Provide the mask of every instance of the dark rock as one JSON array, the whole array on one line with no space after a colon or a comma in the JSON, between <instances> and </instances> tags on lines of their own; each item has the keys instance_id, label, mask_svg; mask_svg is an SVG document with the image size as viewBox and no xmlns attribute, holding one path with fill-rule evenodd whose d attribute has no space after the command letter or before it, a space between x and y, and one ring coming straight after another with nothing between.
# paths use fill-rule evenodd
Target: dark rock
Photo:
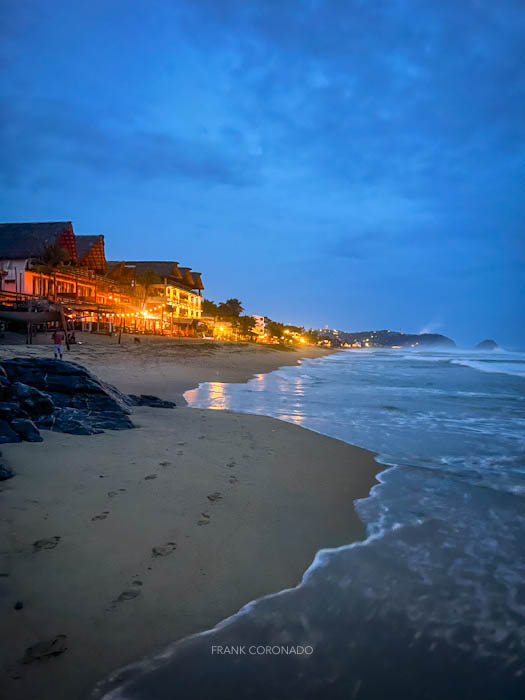
<instances>
[{"instance_id":1,"label":"dark rock","mask_svg":"<svg viewBox=\"0 0 525 700\"><path fill-rule=\"evenodd\" d=\"M40 429L51 429L54 423L54 416L43 416L35 419L36 426Z\"/></svg>"},{"instance_id":2,"label":"dark rock","mask_svg":"<svg viewBox=\"0 0 525 700\"><path fill-rule=\"evenodd\" d=\"M163 400L155 396L151 395L147 395L141 394L140 396L132 394L130 394L129 397L134 405L139 406L144 406L162 408L176 408L176 403L168 400Z\"/></svg>"},{"instance_id":3,"label":"dark rock","mask_svg":"<svg viewBox=\"0 0 525 700\"><path fill-rule=\"evenodd\" d=\"M59 655L66 651L67 647L66 645L67 635L58 635L52 639L40 642L26 649L22 662L25 664Z\"/></svg>"},{"instance_id":4,"label":"dark rock","mask_svg":"<svg viewBox=\"0 0 525 700\"><path fill-rule=\"evenodd\" d=\"M20 442L21 439L17 432L13 430L8 422L0 418L0 443L7 443Z\"/></svg>"},{"instance_id":5,"label":"dark rock","mask_svg":"<svg viewBox=\"0 0 525 700\"><path fill-rule=\"evenodd\" d=\"M4 371L4 375L0 375L0 399L5 400L10 398L11 384L6 376ZM1 366L0 369L4 369Z\"/></svg>"},{"instance_id":6,"label":"dark rock","mask_svg":"<svg viewBox=\"0 0 525 700\"><path fill-rule=\"evenodd\" d=\"M12 398L16 398L25 412L33 417L52 414L54 410L54 405L51 397L47 394L33 387L21 382L14 382L11 388Z\"/></svg>"},{"instance_id":7,"label":"dark rock","mask_svg":"<svg viewBox=\"0 0 525 700\"><path fill-rule=\"evenodd\" d=\"M36 425L29 418L14 418L11 422L11 427L18 433L22 440L30 442L40 442L43 440Z\"/></svg>"},{"instance_id":8,"label":"dark rock","mask_svg":"<svg viewBox=\"0 0 525 700\"><path fill-rule=\"evenodd\" d=\"M89 435L102 433L103 430L92 425L88 419L85 413L77 409L71 408L58 408L52 416L53 421L51 425L46 427L53 431L79 435Z\"/></svg>"},{"instance_id":9,"label":"dark rock","mask_svg":"<svg viewBox=\"0 0 525 700\"><path fill-rule=\"evenodd\" d=\"M75 363L65 362L58 362L52 359L34 358L16 358L1 363L0 367L12 383L9 387L10 394L16 401L4 402L4 432L2 430L0 401L0 442L4 434L4 442L16 440L17 431L12 431L6 421L29 416L34 419L34 428L38 434L37 428L82 435L98 434L105 429L123 430L135 427L129 417L131 401L127 396L111 385L99 380L85 368Z\"/></svg>"},{"instance_id":10,"label":"dark rock","mask_svg":"<svg viewBox=\"0 0 525 700\"><path fill-rule=\"evenodd\" d=\"M65 394L58 392L53 392L48 394L51 398L55 407L62 408L68 407L74 402L75 397L70 394Z\"/></svg>"},{"instance_id":11,"label":"dark rock","mask_svg":"<svg viewBox=\"0 0 525 700\"><path fill-rule=\"evenodd\" d=\"M15 611L16 610L20 610L23 609L23 602L21 601L17 601L14 606Z\"/></svg>"},{"instance_id":12,"label":"dark rock","mask_svg":"<svg viewBox=\"0 0 525 700\"><path fill-rule=\"evenodd\" d=\"M24 417L28 414L21 408L20 404L15 402L0 402L0 419L3 419L9 421L16 417Z\"/></svg>"},{"instance_id":13,"label":"dark rock","mask_svg":"<svg viewBox=\"0 0 525 700\"><path fill-rule=\"evenodd\" d=\"M102 429L121 430L134 428L133 423L127 415L117 412L112 412L106 411L99 413L90 413L87 419L93 427Z\"/></svg>"},{"instance_id":14,"label":"dark rock","mask_svg":"<svg viewBox=\"0 0 525 700\"><path fill-rule=\"evenodd\" d=\"M497 343L493 340L491 339L485 339L476 345L474 349L477 350L494 350L498 348L499 347Z\"/></svg>"},{"instance_id":15,"label":"dark rock","mask_svg":"<svg viewBox=\"0 0 525 700\"><path fill-rule=\"evenodd\" d=\"M130 403L128 397L113 386L99 380L84 367L72 362L57 362L52 359L38 358L15 358L1 363L10 380L14 382L19 381L52 394L56 392L66 395L78 395L79 393L108 395L124 412L129 412L128 407Z\"/></svg>"}]
</instances>

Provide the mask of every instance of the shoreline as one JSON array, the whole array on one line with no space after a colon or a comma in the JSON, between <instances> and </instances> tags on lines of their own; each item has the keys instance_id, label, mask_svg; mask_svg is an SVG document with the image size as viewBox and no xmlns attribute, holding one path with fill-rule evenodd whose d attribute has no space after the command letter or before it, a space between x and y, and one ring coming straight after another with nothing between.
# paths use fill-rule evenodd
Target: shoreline
<instances>
[{"instance_id":1,"label":"shoreline","mask_svg":"<svg viewBox=\"0 0 525 700\"><path fill-rule=\"evenodd\" d=\"M131 417L137 428L86 437L44 432L44 442L2 445L2 451L18 475L2 484L2 549L6 556L0 586L6 619L4 627L11 646L2 657L3 687L13 700L32 698L37 688L40 700L72 700L86 696L109 673L151 655L179 639L208 630L255 599L297 586L319 550L341 546L365 538L365 529L353 506L353 501L367 496L382 468L370 452L270 417L193 408L183 405L173 410L135 408ZM330 354L316 347L299 352L245 348L178 345L167 349L158 343L114 349L108 345L82 345L68 356L127 393L152 393L171 400L204 381L243 382L253 376L309 357ZM66 633L68 651L52 659L21 666L18 662L28 645ZM0 360L8 356L49 353L50 347L0 346ZM33 552L32 542L57 535L61 538L55 549ZM166 555L152 555L152 547L165 547ZM22 611L12 609L16 599L25 602Z\"/></svg>"}]
</instances>

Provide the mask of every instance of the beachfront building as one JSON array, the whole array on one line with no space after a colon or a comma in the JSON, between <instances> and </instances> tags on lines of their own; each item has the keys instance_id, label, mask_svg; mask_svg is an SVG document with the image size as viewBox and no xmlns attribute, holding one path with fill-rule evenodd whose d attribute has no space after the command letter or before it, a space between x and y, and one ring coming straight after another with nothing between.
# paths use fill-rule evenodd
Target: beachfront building
<instances>
[{"instance_id":1,"label":"beachfront building","mask_svg":"<svg viewBox=\"0 0 525 700\"><path fill-rule=\"evenodd\" d=\"M189 267L180 267L177 261L109 261L108 266L108 277L129 294L138 310L139 330L174 333L180 335L194 335L198 327L202 314L202 292L204 288L201 277L201 273L192 271Z\"/></svg>"},{"instance_id":2,"label":"beachfront building","mask_svg":"<svg viewBox=\"0 0 525 700\"><path fill-rule=\"evenodd\" d=\"M113 305L122 301L113 283L105 277L104 236L76 236L71 222L43 222L39 223L0 223L0 294L3 299L45 298L51 301L70 303L78 305L87 303L94 307L98 305Z\"/></svg>"},{"instance_id":3,"label":"beachfront building","mask_svg":"<svg viewBox=\"0 0 525 700\"><path fill-rule=\"evenodd\" d=\"M106 261L103 235L76 235L71 222L66 222L8 223L0 224L0 303L13 305L39 299L62 303L68 320L85 330L160 333L169 333L177 335L195 335L201 318L202 284L201 274L172 261Z\"/></svg>"},{"instance_id":4,"label":"beachfront building","mask_svg":"<svg viewBox=\"0 0 525 700\"><path fill-rule=\"evenodd\" d=\"M257 334L260 340L265 336L266 330L266 325L265 316L257 315L251 315L255 322L255 324L253 328L253 332Z\"/></svg>"}]
</instances>

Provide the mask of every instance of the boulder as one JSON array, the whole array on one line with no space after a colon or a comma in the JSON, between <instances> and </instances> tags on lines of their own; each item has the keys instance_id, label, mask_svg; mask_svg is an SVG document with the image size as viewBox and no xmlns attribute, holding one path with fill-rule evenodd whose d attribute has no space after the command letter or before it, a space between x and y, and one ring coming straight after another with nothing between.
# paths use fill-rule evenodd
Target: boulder
<instances>
[{"instance_id":1,"label":"boulder","mask_svg":"<svg viewBox=\"0 0 525 700\"><path fill-rule=\"evenodd\" d=\"M13 382L21 382L45 392L53 399L55 393L60 394L62 398L70 396L71 403L79 394L96 395L106 395L124 412L129 413L130 402L127 396L113 386L98 379L84 367L76 363L63 361L59 362L52 359L42 358L15 358L1 363L9 379Z\"/></svg>"},{"instance_id":2,"label":"boulder","mask_svg":"<svg viewBox=\"0 0 525 700\"><path fill-rule=\"evenodd\" d=\"M0 376L0 400L8 400L10 397L11 384L10 383L4 372L4 374Z\"/></svg>"},{"instance_id":3,"label":"boulder","mask_svg":"<svg viewBox=\"0 0 525 700\"><path fill-rule=\"evenodd\" d=\"M43 440L37 427L29 418L14 418L11 422L11 426L18 434L22 440L30 442L40 442Z\"/></svg>"},{"instance_id":4,"label":"boulder","mask_svg":"<svg viewBox=\"0 0 525 700\"><path fill-rule=\"evenodd\" d=\"M140 406L144 406L162 408L175 408L177 403L167 400L163 400L155 396L151 395L143 395L145 394L138 395L130 394L128 398L132 401L133 405Z\"/></svg>"},{"instance_id":5,"label":"boulder","mask_svg":"<svg viewBox=\"0 0 525 700\"><path fill-rule=\"evenodd\" d=\"M0 402L0 419L5 419L3 420L9 421L17 417L22 417L27 416L25 412L22 408L19 403L10 401L12 402Z\"/></svg>"},{"instance_id":6,"label":"boulder","mask_svg":"<svg viewBox=\"0 0 525 700\"><path fill-rule=\"evenodd\" d=\"M38 429L43 429L80 435L90 435L100 433L106 429L119 430L134 428L130 416L130 406L135 405L174 408L176 403L148 395L129 397L111 385L101 381L84 367L75 363L44 358L15 358L0 362L0 400L0 418L0 442L37 441L43 440Z\"/></svg>"},{"instance_id":7,"label":"boulder","mask_svg":"<svg viewBox=\"0 0 525 700\"><path fill-rule=\"evenodd\" d=\"M14 382L11 387L11 394L20 404L23 410L29 415L33 417L52 414L54 410L54 404L51 396L29 385L19 382Z\"/></svg>"},{"instance_id":8,"label":"boulder","mask_svg":"<svg viewBox=\"0 0 525 700\"><path fill-rule=\"evenodd\" d=\"M52 416L36 421L39 427L49 429L53 431L79 435L89 435L102 433L103 430L92 425L83 411L72 408L57 408Z\"/></svg>"},{"instance_id":9,"label":"boulder","mask_svg":"<svg viewBox=\"0 0 525 700\"><path fill-rule=\"evenodd\" d=\"M21 440L20 436L16 431L12 429L10 425L6 420L0 419L0 443L7 443L20 442Z\"/></svg>"}]
</instances>

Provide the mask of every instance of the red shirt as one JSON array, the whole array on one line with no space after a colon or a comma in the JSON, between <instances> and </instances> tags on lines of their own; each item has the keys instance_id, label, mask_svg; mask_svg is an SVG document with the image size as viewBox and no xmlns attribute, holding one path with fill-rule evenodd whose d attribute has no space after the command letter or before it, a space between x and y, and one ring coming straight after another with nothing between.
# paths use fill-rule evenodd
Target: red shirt
<instances>
[{"instance_id":1,"label":"red shirt","mask_svg":"<svg viewBox=\"0 0 525 700\"><path fill-rule=\"evenodd\" d=\"M53 341L53 343L57 345L61 345L64 339L64 333L61 331L55 331L52 337Z\"/></svg>"}]
</instances>

